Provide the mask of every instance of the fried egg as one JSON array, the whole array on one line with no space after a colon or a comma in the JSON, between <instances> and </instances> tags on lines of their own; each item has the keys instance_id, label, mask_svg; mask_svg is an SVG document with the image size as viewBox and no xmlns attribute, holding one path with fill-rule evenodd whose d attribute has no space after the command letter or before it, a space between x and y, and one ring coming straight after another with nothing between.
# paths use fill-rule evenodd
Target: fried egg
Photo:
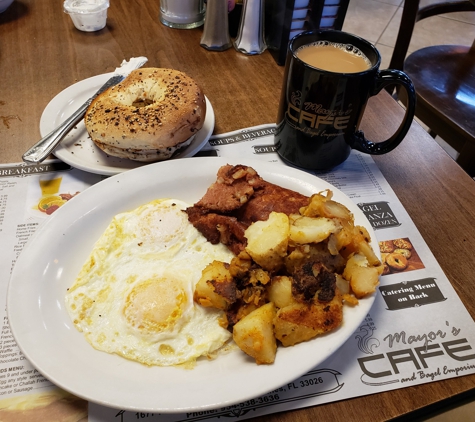
<instances>
[{"instance_id":1,"label":"fried egg","mask_svg":"<svg viewBox=\"0 0 475 422\"><path fill-rule=\"evenodd\" d=\"M83 266L72 287L68 289L65 300L68 312L75 326L94 348L148 365L170 366L195 361L199 356L208 355L223 346L232 335L220 325L221 311L196 305L193 300L194 288L205 266L214 260L230 262L234 255L222 244L212 245L192 226L183 210L189 206L185 202L173 199L162 199L150 202L132 211L118 214L95 244L89 257Z\"/></svg>"}]
</instances>

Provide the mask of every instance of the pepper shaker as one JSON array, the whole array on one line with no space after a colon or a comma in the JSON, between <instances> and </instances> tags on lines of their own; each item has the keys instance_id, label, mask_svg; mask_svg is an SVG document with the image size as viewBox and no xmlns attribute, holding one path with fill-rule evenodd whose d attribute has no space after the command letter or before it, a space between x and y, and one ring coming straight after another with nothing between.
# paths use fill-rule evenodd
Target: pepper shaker
<instances>
[{"instance_id":1,"label":"pepper shaker","mask_svg":"<svg viewBox=\"0 0 475 422\"><path fill-rule=\"evenodd\" d=\"M228 12L228 0L208 0L207 2L206 15L203 32L200 42L201 46L209 50L220 51L224 51L231 47L232 43L229 35Z\"/></svg>"},{"instance_id":2,"label":"pepper shaker","mask_svg":"<svg viewBox=\"0 0 475 422\"><path fill-rule=\"evenodd\" d=\"M264 0L243 0L243 8L239 27L237 36L234 42L234 46L237 51L249 55L261 54L267 47L264 40Z\"/></svg>"}]
</instances>

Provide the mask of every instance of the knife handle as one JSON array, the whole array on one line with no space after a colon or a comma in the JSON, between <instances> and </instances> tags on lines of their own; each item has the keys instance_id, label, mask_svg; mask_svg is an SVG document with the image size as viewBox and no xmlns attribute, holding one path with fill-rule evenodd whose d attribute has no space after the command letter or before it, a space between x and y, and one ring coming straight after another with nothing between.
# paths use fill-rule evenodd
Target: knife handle
<instances>
[{"instance_id":1,"label":"knife handle","mask_svg":"<svg viewBox=\"0 0 475 422\"><path fill-rule=\"evenodd\" d=\"M40 163L45 160L48 156L56 147L70 130L81 120L92 100L92 98L87 101L73 114L60 125L47 135L44 137L22 155L23 162L32 163Z\"/></svg>"},{"instance_id":2,"label":"knife handle","mask_svg":"<svg viewBox=\"0 0 475 422\"><path fill-rule=\"evenodd\" d=\"M69 132L83 117L94 98L101 93L110 87L115 85L125 78L123 75L117 75L112 77L90 98L74 113L50 133L44 137L24 153L22 157L24 162L34 164L40 163L45 160L48 156L64 138Z\"/></svg>"}]
</instances>

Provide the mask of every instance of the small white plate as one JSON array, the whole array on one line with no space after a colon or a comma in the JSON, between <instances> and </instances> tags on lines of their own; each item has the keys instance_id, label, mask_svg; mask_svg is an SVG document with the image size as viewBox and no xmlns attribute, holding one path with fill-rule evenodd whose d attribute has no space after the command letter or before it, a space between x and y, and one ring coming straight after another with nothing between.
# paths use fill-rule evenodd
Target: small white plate
<instances>
[{"instance_id":1,"label":"small white plate","mask_svg":"<svg viewBox=\"0 0 475 422\"><path fill-rule=\"evenodd\" d=\"M83 119L77 125L65 138L55 150L54 155L71 166L89 172L110 176L135 168L141 167L150 163L146 163L109 156L94 144L88 135ZM56 95L47 105L40 119L40 133L43 138L71 115L111 77L113 73L109 73L96 76L77 82ZM206 144L213 132L215 123L215 116L213 108L207 97L206 99L206 115L204 124L201 130L197 132L192 143L176 154L172 159L190 157L196 154Z\"/></svg>"},{"instance_id":2,"label":"small white plate","mask_svg":"<svg viewBox=\"0 0 475 422\"><path fill-rule=\"evenodd\" d=\"M64 306L66 289L71 286L97 240L115 215L158 198L176 198L192 204L202 197L209 185L215 181L218 168L226 163L238 164L237 160L214 157L203 157L160 162L122 173L104 180L86 190L61 207L44 222L25 247L15 265L8 290L7 299L8 316L13 334L23 354L47 379L77 396L102 405L128 410L167 413L178 413L210 410L239 403L267 393L294 380L320 364L337 350L354 332L368 313L374 301L374 294L362 300L357 307L344 307L344 322L340 328L328 334L292 347L278 349L275 363L271 365L258 365L238 349L210 361L203 359L191 370L169 367L149 367L94 349L75 328ZM334 192L334 199L346 205L354 215L356 224L366 227L372 238L372 247L377 252L378 246L374 232L364 214L346 195L323 180L296 169L276 164L250 161L243 163L253 167L267 181L310 195L329 188Z\"/></svg>"}]
</instances>

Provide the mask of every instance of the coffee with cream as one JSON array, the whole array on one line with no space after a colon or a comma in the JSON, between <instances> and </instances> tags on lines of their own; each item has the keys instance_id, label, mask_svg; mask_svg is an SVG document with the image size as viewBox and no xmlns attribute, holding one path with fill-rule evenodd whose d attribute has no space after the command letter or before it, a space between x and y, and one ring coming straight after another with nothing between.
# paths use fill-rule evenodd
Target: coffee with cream
<instances>
[{"instance_id":1,"label":"coffee with cream","mask_svg":"<svg viewBox=\"0 0 475 422\"><path fill-rule=\"evenodd\" d=\"M371 154L384 154L392 150L402 141L412 122L415 108L415 92L414 87L408 76L399 70L386 69L380 70L381 57L377 49L369 42L357 36L337 30L316 30L301 33L290 40L288 47L274 140L275 150L284 161L292 165L311 170L325 171L341 164L349 157L352 149ZM359 128L368 99L386 87L396 85L404 91L408 99L405 116L398 130L388 139L378 142L369 141Z\"/></svg>"},{"instance_id":2,"label":"coffee with cream","mask_svg":"<svg viewBox=\"0 0 475 422\"><path fill-rule=\"evenodd\" d=\"M371 68L371 61L357 48L349 44L345 44L326 41L317 41L300 47L296 50L295 54L298 58L311 66L324 70L339 73L357 73Z\"/></svg>"}]
</instances>

